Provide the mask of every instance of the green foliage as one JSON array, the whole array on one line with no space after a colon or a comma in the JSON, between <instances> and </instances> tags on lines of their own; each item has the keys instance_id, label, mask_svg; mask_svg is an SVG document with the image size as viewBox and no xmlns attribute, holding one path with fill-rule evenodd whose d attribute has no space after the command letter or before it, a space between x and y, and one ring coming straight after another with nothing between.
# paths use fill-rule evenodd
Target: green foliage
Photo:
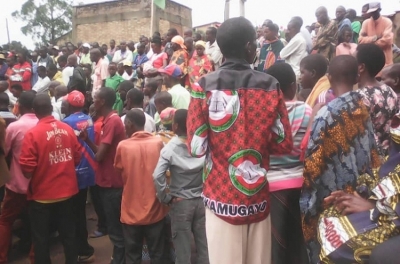
<instances>
[{"instance_id":1,"label":"green foliage","mask_svg":"<svg viewBox=\"0 0 400 264\"><path fill-rule=\"evenodd\" d=\"M27 51L27 49L21 42L17 41L12 41L9 45L8 43L1 46L2 50L5 51L15 51L16 53L23 52Z\"/></svg>"},{"instance_id":2,"label":"green foliage","mask_svg":"<svg viewBox=\"0 0 400 264\"><path fill-rule=\"evenodd\" d=\"M66 33L72 29L72 0L27 0L22 6L21 10L12 13L13 17L26 23L21 29L22 33L30 36L42 43L47 44L53 41L58 37Z\"/></svg>"}]
</instances>

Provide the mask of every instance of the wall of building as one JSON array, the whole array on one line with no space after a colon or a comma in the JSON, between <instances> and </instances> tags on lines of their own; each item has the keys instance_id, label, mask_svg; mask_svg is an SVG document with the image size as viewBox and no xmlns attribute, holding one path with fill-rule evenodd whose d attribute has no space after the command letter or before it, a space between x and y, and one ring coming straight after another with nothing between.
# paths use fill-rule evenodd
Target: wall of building
<instances>
[{"instance_id":1,"label":"wall of building","mask_svg":"<svg viewBox=\"0 0 400 264\"><path fill-rule=\"evenodd\" d=\"M151 0L119 0L73 7L73 32L72 37L74 42L82 41L83 42L91 42L95 41L108 44L110 39L114 39L118 42L122 40L128 41L132 40L136 42L141 35L150 36L152 35L150 31L151 23ZM165 10L155 8L154 25L153 32L158 30L162 34L166 33L169 28L173 26L181 33L192 26L191 13L191 9L181 5L172 1L167 1Z\"/></svg>"}]
</instances>

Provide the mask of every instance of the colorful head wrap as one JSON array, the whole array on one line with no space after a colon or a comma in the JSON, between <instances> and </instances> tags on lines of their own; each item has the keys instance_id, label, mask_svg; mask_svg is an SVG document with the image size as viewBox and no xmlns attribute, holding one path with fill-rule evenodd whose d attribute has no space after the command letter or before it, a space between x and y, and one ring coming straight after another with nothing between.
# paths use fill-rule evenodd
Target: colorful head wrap
<instances>
[{"instance_id":1,"label":"colorful head wrap","mask_svg":"<svg viewBox=\"0 0 400 264\"><path fill-rule=\"evenodd\" d=\"M164 125L169 125L173 123L174 115L177 109L170 107L168 107L162 111L160 115L161 123Z\"/></svg>"}]
</instances>

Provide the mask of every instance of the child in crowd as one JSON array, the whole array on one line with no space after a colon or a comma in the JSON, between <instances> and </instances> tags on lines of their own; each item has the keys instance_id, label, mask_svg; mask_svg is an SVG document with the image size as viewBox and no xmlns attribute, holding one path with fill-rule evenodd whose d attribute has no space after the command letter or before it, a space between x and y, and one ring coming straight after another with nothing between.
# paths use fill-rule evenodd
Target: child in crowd
<instances>
[{"instance_id":1,"label":"child in crowd","mask_svg":"<svg viewBox=\"0 0 400 264\"><path fill-rule=\"evenodd\" d=\"M145 83L143 93L144 91L144 95L148 97L149 99L148 103L145 108L145 112L149 115L154 118L155 114L157 111L155 104L155 96L157 92L158 87L158 83L156 80L152 79L148 79Z\"/></svg>"},{"instance_id":2,"label":"child in crowd","mask_svg":"<svg viewBox=\"0 0 400 264\"><path fill-rule=\"evenodd\" d=\"M162 140L166 145L175 135L172 128L172 123L176 109L171 107L168 107L161 112L160 117L160 125L159 129L156 134L157 136L161 137Z\"/></svg>"},{"instance_id":3,"label":"child in crowd","mask_svg":"<svg viewBox=\"0 0 400 264\"><path fill-rule=\"evenodd\" d=\"M172 95L168 92L164 91L159 93L155 96L155 104L157 112L155 115L154 119L156 123L157 129L158 130L162 128L161 124L160 115L163 110L169 107L173 108L172 101Z\"/></svg>"},{"instance_id":4,"label":"child in crowd","mask_svg":"<svg viewBox=\"0 0 400 264\"><path fill-rule=\"evenodd\" d=\"M158 199L163 203L171 206L172 233L174 234L173 239L176 255L176 263L190 263L191 259L191 240L193 234L196 246L197 258L196 263L209 263L208 256L207 240L205 229L205 208L201 197L202 189L202 177L204 158L195 158L191 156L188 150L186 142L186 128L187 110L183 109L176 110L173 120L172 131L176 134L161 151L160 158L153 175L155 185ZM170 193L166 192L167 185L166 174L168 169L170 173L171 181L169 185Z\"/></svg>"},{"instance_id":5,"label":"child in crowd","mask_svg":"<svg viewBox=\"0 0 400 264\"><path fill-rule=\"evenodd\" d=\"M196 42L195 47L196 52L190 60L188 69L189 75L190 86L197 82L200 78L201 77L206 74L213 71L213 65L207 54L205 54L205 50L206 44L205 42L200 40Z\"/></svg>"},{"instance_id":6,"label":"child in crowd","mask_svg":"<svg viewBox=\"0 0 400 264\"><path fill-rule=\"evenodd\" d=\"M118 75L122 77L122 76L125 72L124 66L122 62L120 63L118 63L117 67L117 71Z\"/></svg>"},{"instance_id":7,"label":"child in crowd","mask_svg":"<svg viewBox=\"0 0 400 264\"><path fill-rule=\"evenodd\" d=\"M290 121L293 139L293 150L289 155L275 156L271 155L270 162L270 167L267 176L270 188L271 196L270 206L271 216L272 231L272 262L277 264L294 263L307 263L308 260L301 227L301 223L299 201L303 179L303 171L304 167L301 158L301 145L304 140L312 111L311 107L303 102L295 100L297 86L296 81L296 76L291 66L286 63L279 63L270 67L267 71L268 74L276 78L280 84Z\"/></svg>"},{"instance_id":8,"label":"child in crowd","mask_svg":"<svg viewBox=\"0 0 400 264\"><path fill-rule=\"evenodd\" d=\"M339 36L339 43L340 43L336 48L336 56L343 55L352 55L356 52L357 44L353 43L351 43L353 38L353 32L352 28L348 27L345 27L340 31Z\"/></svg>"},{"instance_id":9,"label":"child in crowd","mask_svg":"<svg viewBox=\"0 0 400 264\"><path fill-rule=\"evenodd\" d=\"M399 97L400 95L400 63L397 63L386 67L383 69L381 79L382 77L382 82L383 82L394 90Z\"/></svg>"},{"instance_id":10,"label":"child in crowd","mask_svg":"<svg viewBox=\"0 0 400 264\"><path fill-rule=\"evenodd\" d=\"M301 76L300 75L301 82L301 86L305 89L312 89L311 92L306 101L307 104L312 107L319 103L325 103L328 97L330 97L328 92L330 88L330 84L328 78L326 74L328 67L328 60L323 56L319 54L313 54L306 57L302 60L300 64L300 68Z\"/></svg>"},{"instance_id":11,"label":"child in crowd","mask_svg":"<svg viewBox=\"0 0 400 264\"><path fill-rule=\"evenodd\" d=\"M105 83L105 87L113 88L115 92L116 91L117 91L118 86L125 80L119 75L115 73L117 73L117 64L113 62L111 62L108 67L109 76L106 80Z\"/></svg>"}]
</instances>

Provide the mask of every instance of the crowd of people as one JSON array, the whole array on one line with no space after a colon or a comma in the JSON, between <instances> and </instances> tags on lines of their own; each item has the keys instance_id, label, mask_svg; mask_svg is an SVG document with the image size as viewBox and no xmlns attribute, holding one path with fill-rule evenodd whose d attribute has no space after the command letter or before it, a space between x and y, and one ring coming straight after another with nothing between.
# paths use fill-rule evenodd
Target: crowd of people
<instances>
[{"instance_id":1,"label":"crowd of people","mask_svg":"<svg viewBox=\"0 0 400 264\"><path fill-rule=\"evenodd\" d=\"M398 205L400 194L400 102L400 64L393 64L393 55L399 52L393 42L392 21L380 14L380 3L371 3L362 7L363 22L356 21L356 11L340 6L336 9L336 19L330 19L326 7L316 9L316 23L304 28L302 17L293 17L288 23L285 37L281 38L278 26L268 19L257 29L245 18L231 18L216 28L209 28L204 36L187 29L181 37L173 27L163 36L157 32L150 38L142 36L138 43L111 40L109 44L82 43L43 47L28 54L22 51L10 51L0 54L0 186L5 185L0 196L2 203L0 218L0 263L7 263L11 242L13 222L22 217L30 252L30 263L50 264L50 238L57 231L64 248L65 263L95 263L95 249L88 240L108 235L113 247L111 263L139 263L148 257L152 263L191 264L193 240L198 264L377 263L397 263L399 258L400 224ZM97 229L89 235L87 230L86 204L90 200L97 215Z\"/></svg>"}]
</instances>

